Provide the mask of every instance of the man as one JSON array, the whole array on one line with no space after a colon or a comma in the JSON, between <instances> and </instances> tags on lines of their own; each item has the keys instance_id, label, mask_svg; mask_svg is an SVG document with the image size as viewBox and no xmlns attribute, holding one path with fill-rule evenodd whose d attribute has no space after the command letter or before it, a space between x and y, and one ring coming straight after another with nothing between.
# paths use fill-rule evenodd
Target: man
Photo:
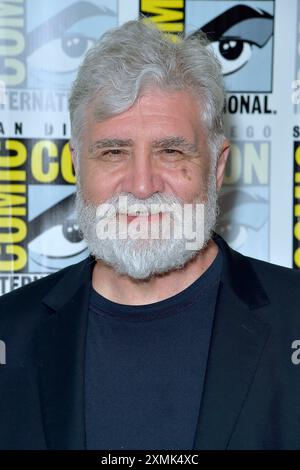
<instances>
[{"instance_id":1,"label":"man","mask_svg":"<svg viewBox=\"0 0 300 470\"><path fill-rule=\"evenodd\" d=\"M80 227L91 253L88 259L1 297L0 333L6 348L6 364L0 367L0 447L6 449L278 449L300 448L300 379L294 347L300 335L299 273L240 255L232 250L214 231L217 213L217 194L222 184L229 145L223 134L223 112L224 94L220 66L201 37L172 42L154 27L141 21L132 21L105 34L87 54L72 88L69 102L72 128L71 151L77 178L76 208Z\"/></svg>"}]
</instances>

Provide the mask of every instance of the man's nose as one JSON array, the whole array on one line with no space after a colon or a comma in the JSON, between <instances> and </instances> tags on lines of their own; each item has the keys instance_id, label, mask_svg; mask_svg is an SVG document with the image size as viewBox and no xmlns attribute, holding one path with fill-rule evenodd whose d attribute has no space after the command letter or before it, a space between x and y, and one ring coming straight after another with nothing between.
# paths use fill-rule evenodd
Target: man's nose
<instances>
[{"instance_id":1,"label":"man's nose","mask_svg":"<svg viewBox=\"0 0 300 470\"><path fill-rule=\"evenodd\" d=\"M158 162L154 161L151 154L144 152L142 152L137 155L133 156L131 160L125 177L122 183L122 191L132 193L138 198L142 198L146 199L156 192L164 192L164 183L161 172L159 168Z\"/></svg>"}]
</instances>

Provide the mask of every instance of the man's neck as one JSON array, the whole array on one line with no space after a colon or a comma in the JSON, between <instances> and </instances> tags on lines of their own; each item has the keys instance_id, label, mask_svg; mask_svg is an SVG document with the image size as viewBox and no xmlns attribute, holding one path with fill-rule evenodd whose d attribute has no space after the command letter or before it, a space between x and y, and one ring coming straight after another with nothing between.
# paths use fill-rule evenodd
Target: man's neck
<instances>
[{"instance_id":1,"label":"man's neck","mask_svg":"<svg viewBox=\"0 0 300 470\"><path fill-rule=\"evenodd\" d=\"M146 281L142 280L135 280L125 275L121 275L108 266L98 260L93 270L92 281L93 288L104 297L116 303L131 305L142 305L149 304L163 300L175 295L185 289L207 270L214 260L218 252L218 247L214 241L210 240L206 247L194 258L187 263L183 268L161 275L155 276Z\"/></svg>"}]
</instances>

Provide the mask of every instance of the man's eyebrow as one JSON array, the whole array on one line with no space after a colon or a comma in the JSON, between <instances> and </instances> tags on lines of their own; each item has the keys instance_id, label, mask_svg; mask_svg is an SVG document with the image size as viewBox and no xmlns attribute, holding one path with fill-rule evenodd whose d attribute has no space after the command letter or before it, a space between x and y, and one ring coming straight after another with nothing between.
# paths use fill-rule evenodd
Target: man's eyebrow
<instances>
[{"instance_id":1,"label":"man's eyebrow","mask_svg":"<svg viewBox=\"0 0 300 470\"><path fill-rule=\"evenodd\" d=\"M168 137L156 140L152 142L152 146L155 148L159 148L174 147L179 148L182 150L193 153L197 153L198 149L197 145L188 141L183 137L179 136L171 136L173 137Z\"/></svg>"},{"instance_id":2,"label":"man's eyebrow","mask_svg":"<svg viewBox=\"0 0 300 470\"><path fill-rule=\"evenodd\" d=\"M96 141L90 145L90 148L98 148L117 147L124 147L133 146L134 142L130 139L109 138L108 138L104 138L106 139L101 139Z\"/></svg>"},{"instance_id":3,"label":"man's eyebrow","mask_svg":"<svg viewBox=\"0 0 300 470\"><path fill-rule=\"evenodd\" d=\"M152 148L161 148L174 147L179 148L187 152L195 153L199 152L197 146L193 143L188 142L184 137L178 136L172 136L170 137L166 137L161 139L157 139L151 142ZM131 147L135 144L132 139L107 138L95 141L90 147L93 148L123 147Z\"/></svg>"}]
</instances>

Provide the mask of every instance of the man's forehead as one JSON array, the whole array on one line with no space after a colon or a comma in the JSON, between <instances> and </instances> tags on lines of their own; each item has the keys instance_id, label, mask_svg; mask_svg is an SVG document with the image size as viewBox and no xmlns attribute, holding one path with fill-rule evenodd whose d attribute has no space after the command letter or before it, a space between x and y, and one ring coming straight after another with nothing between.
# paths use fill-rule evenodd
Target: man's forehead
<instances>
[{"instance_id":1,"label":"man's forehead","mask_svg":"<svg viewBox=\"0 0 300 470\"><path fill-rule=\"evenodd\" d=\"M103 122L111 120L118 121L129 118L134 117L138 115L147 117L147 115L157 115L162 118L167 117L171 115L178 118L192 116L194 120L199 114L199 107L200 103L199 98L192 93L186 90L174 90L168 91L155 88L149 88L139 94L134 103L119 113L112 115L106 119L100 122ZM91 103L91 104L87 111L90 119L97 118L97 111L100 110L100 115L102 106L101 99L101 95Z\"/></svg>"},{"instance_id":2,"label":"man's forehead","mask_svg":"<svg viewBox=\"0 0 300 470\"><path fill-rule=\"evenodd\" d=\"M106 119L98 120L91 116L87 126L85 126L85 135L90 141L94 141L102 139L121 139L131 141L142 140L155 143L159 145L160 141L173 140L172 144L181 144L184 139L190 142L205 138L206 133L206 129L201 121L201 117L192 113L188 115L182 111L176 110L176 114L163 111L159 114L148 115L144 119L140 119L138 115L132 118L124 113L122 117L118 114Z\"/></svg>"}]
</instances>

